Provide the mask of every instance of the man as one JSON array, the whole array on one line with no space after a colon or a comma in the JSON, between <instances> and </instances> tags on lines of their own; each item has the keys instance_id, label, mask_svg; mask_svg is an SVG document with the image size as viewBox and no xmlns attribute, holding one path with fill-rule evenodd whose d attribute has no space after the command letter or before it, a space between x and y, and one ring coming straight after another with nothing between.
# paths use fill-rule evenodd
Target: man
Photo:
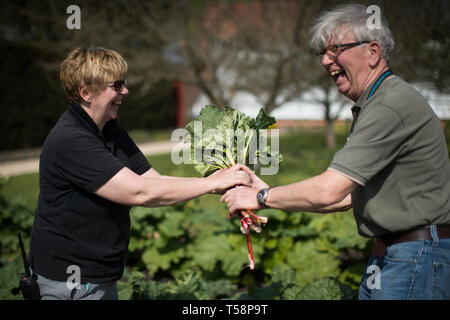
<instances>
[{"instance_id":1,"label":"man","mask_svg":"<svg viewBox=\"0 0 450 320\"><path fill-rule=\"evenodd\" d=\"M264 182L259 180L258 189L240 186L228 191L222 198L227 204L231 212L244 208L257 210L268 207L294 211L326 212L343 211L353 207L359 234L365 237L376 237L376 245L367 266L378 265L381 286L368 285L369 273L362 277L359 293L359 299L450 299L450 166L444 135L439 120L421 95L388 68L389 55L395 45L384 17L380 29L369 29L367 25L368 14L366 6L350 4L340 6L321 15L312 29L312 42L318 51L322 65L335 82L339 92L355 102L352 112L354 119L350 134L344 147L336 153L328 169L320 175L288 185L268 189Z\"/></svg>"},{"instance_id":2,"label":"man","mask_svg":"<svg viewBox=\"0 0 450 320\"><path fill-rule=\"evenodd\" d=\"M40 193L32 231L30 250L30 267L37 275L42 299L118 299L116 282L123 274L126 253L130 237L130 223L129 210L131 206L142 206L151 207L171 205L209 193L221 194L226 189L239 184L250 185L250 171L247 167L239 165L218 172L207 178L182 178L162 176L151 166L124 129L117 124L117 114L124 98L129 93L126 83L127 64L117 52L103 48L77 48L72 51L60 66L60 78L71 104L46 139L40 157Z\"/></svg>"}]
</instances>

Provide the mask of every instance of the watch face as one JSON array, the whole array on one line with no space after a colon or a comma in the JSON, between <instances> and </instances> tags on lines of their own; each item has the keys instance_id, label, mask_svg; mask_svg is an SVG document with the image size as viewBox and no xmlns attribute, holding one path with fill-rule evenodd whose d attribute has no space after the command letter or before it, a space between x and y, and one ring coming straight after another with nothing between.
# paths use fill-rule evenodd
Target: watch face
<instances>
[{"instance_id":1,"label":"watch face","mask_svg":"<svg viewBox=\"0 0 450 320\"><path fill-rule=\"evenodd\" d=\"M260 191L257 195L258 201L262 201L263 199L263 195Z\"/></svg>"},{"instance_id":2,"label":"watch face","mask_svg":"<svg viewBox=\"0 0 450 320\"><path fill-rule=\"evenodd\" d=\"M265 205L265 200L266 192L268 192L264 189L263 189L259 191L257 195L257 199L258 203L264 207Z\"/></svg>"}]
</instances>

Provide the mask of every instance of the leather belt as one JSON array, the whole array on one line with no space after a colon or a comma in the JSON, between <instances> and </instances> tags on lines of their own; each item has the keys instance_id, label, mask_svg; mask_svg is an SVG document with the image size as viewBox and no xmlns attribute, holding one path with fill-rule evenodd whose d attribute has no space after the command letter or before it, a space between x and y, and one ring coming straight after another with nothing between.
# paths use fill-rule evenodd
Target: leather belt
<instances>
[{"instance_id":1,"label":"leather belt","mask_svg":"<svg viewBox=\"0 0 450 320\"><path fill-rule=\"evenodd\" d=\"M393 233L387 234L376 238L376 243L374 247L374 253L379 257L383 257L387 247L395 244L404 242L417 241L432 240L430 228L423 228L421 229L411 230ZM436 228L439 239L443 239L450 238L450 225L437 225Z\"/></svg>"}]
</instances>

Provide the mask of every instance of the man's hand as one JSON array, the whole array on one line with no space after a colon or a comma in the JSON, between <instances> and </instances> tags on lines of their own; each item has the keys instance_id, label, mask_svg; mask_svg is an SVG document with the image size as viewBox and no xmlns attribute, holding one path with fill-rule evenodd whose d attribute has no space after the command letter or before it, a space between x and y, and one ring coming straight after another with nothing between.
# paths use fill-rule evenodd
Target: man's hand
<instances>
[{"instance_id":1,"label":"man's hand","mask_svg":"<svg viewBox=\"0 0 450 320\"><path fill-rule=\"evenodd\" d=\"M257 210L261 209L257 201L257 194L260 189L257 189L244 186L238 186L229 190L221 197L221 201L226 203L229 209L229 211L232 215L242 209Z\"/></svg>"},{"instance_id":2,"label":"man's hand","mask_svg":"<svg viewBox=\"0 0 450 320\"><path fill-rule=\"evenodd\" d=\"M206 178L210 180L212 184L213 188L211 192L215 194L222 194L228 189L237 185L251 186L252 181L249 174L250 169L245 166L241 164L237 164L229 168L224 169L217 171L211 175Z\"/></svg>"}]
</instances>

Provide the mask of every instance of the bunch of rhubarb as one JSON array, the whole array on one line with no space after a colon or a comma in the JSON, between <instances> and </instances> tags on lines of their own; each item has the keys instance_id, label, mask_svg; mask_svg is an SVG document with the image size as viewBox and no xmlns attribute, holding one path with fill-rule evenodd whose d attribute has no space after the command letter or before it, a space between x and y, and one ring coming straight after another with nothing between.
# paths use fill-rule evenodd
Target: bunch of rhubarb
<instances>
[{"instance_id":1,"label":"bunch of rhubarb","mask_svg":"<svg viewBox=\"0 0 450 320\"><path fill-rule=\"evenodd\" d=\"M187 134L185 139L191 143L191 157L195 170L203 176L207 176L218 170L232 166L238 163L244 164L254 170L262 163L279 163L283 160L281 154L277 151L272 151L270 146L261 144L261 133L276 122L275 118L267 115L262 108L256 118L252 119L236 109L229 107L222 109L207 104L201 111L198 117L186 125ZM250 230L260 233L263 227L268 221L267 217L259 216L249 210L243 210L237 216L241 222L241 232L246 235L250 265L250 269L255 268L250 234Z\"/></svg>"},{"instance_id":2,"label":"bunch of rhubarb","mask_svg":"<svg viewBox=\"0 0 450 320\"><path fill-rule=\"evenodd\" d=\"M250 229L258 233L262 232L262 228L268 221L267 217L257 215L250 210L244 210L239 212L238 218L240 218L241 224L240 230L246 236L248 251L249 263L250 261L249 267L253 270L255 266L254 262L252 244L250 234ZM233 216L229 213L228 217L230 218Z\"/></svg>"}]
</instances>

